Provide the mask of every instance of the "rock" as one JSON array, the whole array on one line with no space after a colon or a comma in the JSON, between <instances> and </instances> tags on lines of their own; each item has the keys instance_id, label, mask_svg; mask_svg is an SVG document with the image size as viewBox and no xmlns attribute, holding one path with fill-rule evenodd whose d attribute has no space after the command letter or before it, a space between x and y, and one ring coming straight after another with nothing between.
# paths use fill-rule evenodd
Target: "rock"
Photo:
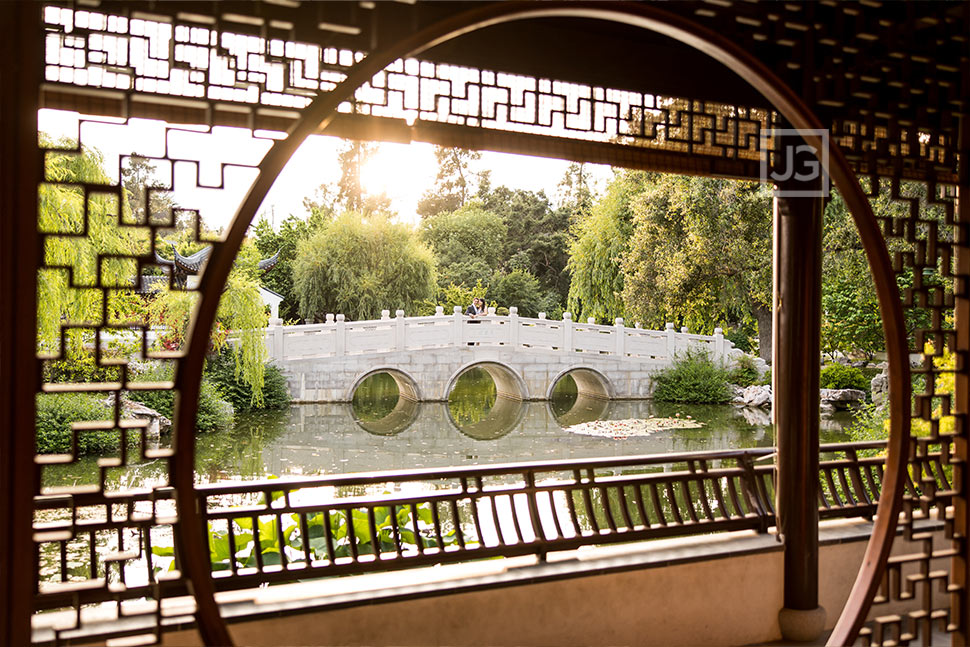
<instances>
[{"instance_id":1,"label":"rock","mask_svg":"<svg viewBox=\"0 0 970 647\"><path fill-rule=\"evenodd\" d=\"M741 396L741 404L750 407L760 407L768 405L772 402L771 386L753 385L743 389Z\"/></svg>"},{"instance_id":2,"label":"rock","mask_svg":"<svg viewBox=\"0 0 970 647\"><path fill-rule=\"evenodd\" d=\"M161 434L169 431L172 425L171 420L154 410L140 403L123 400L122 404L124 413L132 417L147 420L149 421L148 436L156 438Z\"/></svg>"},{"instance_id":3,"label":"rock","mask_svg":"<svg viewBox=\"0 0 970 647\"><path fill-rule=\"evenodd\" d=\"M837 410L852 410L861 407L865 402L865 392L857 389L820 389L820 399L823 405L827 404Z\"/></svg>"},{"instance_id":4,"label":"rock","mask_svg":"<svg viewBox=\"0 0 970 647\"><path fill-rule=\"evenodd\" d=\"M883 372L873 377L870 383L872 400L874 404L880 404L885 401L888 396L889 383L888 376L888 369L884 367Z\"/></svg>"},{"instance_id":5,"label":"rock","mask_svg":"<svg viewBox=\"0 0 970 647\"><path fill-rule=\"evenodd\" d=\"M770 413L760 408L742 407L739 410L740 414L748 424L761 427L771 426Z\"/></svg>"}]
</instances>

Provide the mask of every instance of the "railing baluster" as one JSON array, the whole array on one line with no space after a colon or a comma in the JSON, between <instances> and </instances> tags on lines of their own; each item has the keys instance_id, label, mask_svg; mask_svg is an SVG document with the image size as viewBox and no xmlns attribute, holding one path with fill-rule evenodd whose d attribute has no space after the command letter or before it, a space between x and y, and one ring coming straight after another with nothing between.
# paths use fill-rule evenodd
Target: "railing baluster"
<instances>
[{"instance_id":1,"label":"railing baluster","mask_svg":"<svg viewBox=\"0 0 970 647\"><path fill-rule=\"evenodd\" d=\"M572 485L563 490L572 522L574 526L576 536L583 536L586 534L580 522L576 508L575 502L575 498L577 490L576 486Z\"/></svg>"},{"instance_id":2,"label":"railing baluster","mask_svg":"<svg viewBox=\"0 0 970 647\"><path fill-rule=\"evenodd\" d=\"M594 534L601 534L601 530L596 516L594 507L592 503L590 489L592 483L584 483L580 485L583 503L586 510L590 525Z\"/></svg>"},{"instance_id":3,"label":"railing baluster","mask_svg":"<svg viewBox=\"0 0 970 647\"><path fill-rule=\"evenodd\" d=\"M611 532L615 533L618 529L611 508L608 488L601 486L596 489L599 491L606 521Z\"/></svg>"},{"instance_id":4,"label":"railing baluster","mask_svg":"<svg viewBox=\"0 0 970 647\"><path fill-rule=\"evenodd\" d=\"M641 519L641 524L644 529L648 529L652 525L646 511L642 496L641 485L636 484L631 486L634 496L634 502Z\"/></svg>"},{"instance_id":5,"label":"railing baluster","mask_svg":"<svg viewBox=\"0 0 970 647\"><path fill-rule=\"evenodd\" d=\"M456 539L460 549L464 551L466 547L463 529L458 506L458 500L453 497L450 501L450 509L452 521L454 527Z\"/></svg>"},{"instance_id":6,"label":"railing baluster","mask_svg":"<svg viewBox=\"0 0 970 647\"><path fill-rule=\"evenodd\" d=\"M300 525L301 541L305 559L308 567L313 563L311 551L308 522L306 513L297 513L297 517Z\"/></svg>"},{"instance_id":7,"label":"railing baluster","mask_svg":"<svg viewBox=\"0 0 970 647\"><path fill-rule=\"evenodd\" d=\"M725 501L719 478L711 478L709 481L712 487L719 510L723 519L729 519L730 515Z\"/></svg>"},{"instance_id":8,"label":"railing baluster","mask_svg":"<svg viewBox=\"0 0 970 647\"><path fill-rule=\"evenodd\" d=\"M437 502L433 501L430 503L431 507L432 521L435 534L438 544L438 549L443 552L445 545L445 541L442 533Z\"/></svg>"},{"instance_id":9,"label":"railing baluster","mask_svg":"<svg viewBox=\"0 0 970 647\"><path fill-rule=\"evenodd\" d=\"M657 515L658 520L661 526L667 526L668 524L663 506L661 501L657 484L651 481L647 486L650 493L652 502Z\"/></svg>"},{"instance_id":10,"label":"railing baluster","mask_svg":"<svg viewBox=\"0 0 970 647\"><path fill-rule=\"evenodd\" d=\"M683 478L679 480L680 489L684 500L684 504L690 518L693 523L698 523L699 519L696 512L695 503L690 487L692 481L687 478ZM703 493L701 493L701 498L703 498Z\"/></svg>"},{"instance_id":11,"label":"railing baluster","mask_svg":"<svg viewBox=\"0 0 970 647\"><path fill-rule=\"evenodd\" d=\"M420 530L420 518L418 513L418 509L416 504L412 502L410 505L412 529L419 554L423 555L425 551L425 548L422 536Z\"/></svg>"},{"instance_id":12,"label":"railing baluster","mask_svg":"<svg viewBox=\"0 0 970 647\"><path fill-rule=\"evenodd\" d=\"M380 559L381 551L375 516L375 507L372 505L367 505L367 520L370 533L372 553L373 553L375 560Z\"/></svg>"},{"instance_id":13,"label":"railing baluster","mask_svg":"<svg viewBox=\"0 0 970 647\"><path fill-rule=\"evenodd\" d=\"M633 522L629 513L628 507L628 501L626 491L626 486L622 486L614 489L616 490L618 499L618 504L623 521L627 530L633 530L635 524Z\"/></svg>"},{"instance_id":14,"label":"railing baluster","mask_svg":"<svg viewBox=\"0 0 970 647\"><path fill-rule=\"evenodd\" d=\"M672 482L668 481L664 483L671 510L675 523L682 525L684 524L684 520L680 512L675 490Z\"/></svg>"},{"instance_id":15,"label":"railing baluster","mask_svg":"<svg viewBox=\"0 0 970 647\"><path fill-rule=\"evenodd\" d=\"M254 543L254 549L258 572L264 572L264 562L262 552L262 541L260 535L260 531L258 518L255 514L249 518L252 524L252 528Z\"/></svg>"},{"instance_id":16,"label":"railing baluster","mask_svg":"<svg viewBox=\"0 0 970 647\"><path fill-rule=\"evenodd\" d=\"M389 505L390 517L390 522L393 541L395 546L396 556L399 557L403 556L403 551L397 515L397 506L393 504Z\"/></svg>"}]
</instances>

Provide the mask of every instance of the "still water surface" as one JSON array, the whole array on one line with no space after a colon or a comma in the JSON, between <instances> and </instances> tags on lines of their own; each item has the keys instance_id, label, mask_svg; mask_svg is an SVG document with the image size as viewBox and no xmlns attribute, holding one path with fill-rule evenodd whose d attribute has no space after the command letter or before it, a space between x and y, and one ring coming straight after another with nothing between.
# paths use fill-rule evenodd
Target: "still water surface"
<instances>
[{"instance_id":1,"label":"still water surface","mask_svg":"<svg viewBox=\"0 0 970 647\"><path fill-rule=\"evenodd\" d=\"M317 475L395 469L695 451L770 446L775 442L766 411L737 408L733 405L683 405L645 401L608 401L578 396L571 377L561 381L551 402L522 402L496 396L494 384L485 372L472 370L460 379L449 403L415 403L399 398L396 383L384 373L363 383L352 403L292 405L288 410L238 416L233 430L200 435L197 440L197 481L208 482L278 476ZM704 425L694 429L662 429L647 436L616 439L582 435L567 431L570 426L594 420L618 420L690 416ZM165 461L157 460L107 472L106 483L110 489L164 483ZM97 457L86 457L72 465L47 466L44 471L45 487L98 483ZM852 421L849 417L823 420L822 443L848 440L842 429Z\"/></svg>"}]
</instances>

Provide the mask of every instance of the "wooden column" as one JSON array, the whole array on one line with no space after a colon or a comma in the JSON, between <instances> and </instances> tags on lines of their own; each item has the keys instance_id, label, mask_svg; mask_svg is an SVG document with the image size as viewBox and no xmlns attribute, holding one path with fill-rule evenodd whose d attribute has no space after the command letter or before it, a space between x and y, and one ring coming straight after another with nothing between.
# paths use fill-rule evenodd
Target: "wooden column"
<instances>
[{"instance_id":1,"label":"wooden column","mask_svg":"<svg viewBox=\"0 0 970 647\"><path fill-rule=\"evenodd\" d=\"M820 196L791 196L792 192L819 191L820 181L800 181L794 177L775 183L774 214L774 274L773 411L778 449L777 498L778 529L784 545L784 606L779 617L784 638L792 640L814 640L823 629L824 613L818 606L818 517L819 409L822 201Z\"/></svg>"},{"instance_id":2,"label":"wooden column","mask_svg":"<svg viewBox=\"0 0 970 647\"><path fill-rule=\"evenodd\" d=\"M43 167L37 144L37 114L43 59L42 4L0 2L0 191L0 645L29 645L33 596L37 586L36 553L32 537L33 496L39 484L34 457L34 397L41 383L35 354L36 338L36 276L40 251L37 224L38 185Z\"/></svg>"},{"instance_id":3,"label":"wooden column","mask_svg":"<svg viewBox=\"0 0 970 647\"><path fill-rule=\"evenodd\" d=\"M956 341L957 358L953 407L959 426L954 452L959 460L954 463L954 483L961 495L953 498L954 522L957 531L965 537L970 536L970 511L967 506L970 495L970 470L967 466L970 454L970 423L967 416L970 412L970 278L970 253L967 248L970 243L970 146L970 117L963 116L960 121L958 142L960 158L959 176L954 236L956 253L956 275L954 287ZM959 647L970 645L970 595L964 594L955 598L960 601L953 610L957 627L952 636L952 646ZM953 557L952 574L955 581L965 592L970 582L970 547L964 539L961 551Z\"/></svg>"}]
</instances>

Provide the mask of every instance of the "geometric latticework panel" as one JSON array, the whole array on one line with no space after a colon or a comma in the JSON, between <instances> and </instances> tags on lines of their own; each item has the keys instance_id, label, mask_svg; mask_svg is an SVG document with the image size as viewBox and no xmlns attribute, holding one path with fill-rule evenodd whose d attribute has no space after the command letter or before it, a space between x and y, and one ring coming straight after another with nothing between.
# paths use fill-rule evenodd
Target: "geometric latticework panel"
<instances>
[{"instance_id":1,"label":"geometric latticework panel","mask_svg":"<svg viewBox=\"0 0 970 647\"><path fill-rule=\"evenodd\" d=\"M891 252L902 293L912 345L913 411L908 479L917 494L906 494L895 546L870 614L870 621L859 636L863 644L933 644L935 634L961 630L961 610L966 601L966 588L952 568L953 558L966 552L966 538L955 522L954 508L964 495L960 483L965 458L959 452L967 433L964 416L955 415L955 375L967 369L956 345L954 300L965 289L967 276L956 274L956 249L966 245L966 226L955 223L955 186L932 183L900 182L898 177L884 180L881 190L897 209L880 223Z\"/></svg>"},{"instance_id":2,"label":"geometric latticework panel","mask_svg":"<svg viewBox=\"0 0 970 647\"><path fill-rule=\"evenodd\" d=\"M178 17L165 21L48 6L44 14L48 30L45 105L123 117L141 117L284 130L315 95L331 91L363 55L351 50L266 36L258 37L199 26ZM610 144L612 161L626 152L630 163L645 163L638 152L666 153L665 169L679 163L685 172L710 169L711 160L724 162L722 174L756 178L763 148L762 131L774 127L775 113L762 108L703 101L409 59L396 61L359 89L340 112L388 121L389 137L422 137L420 125L435 124L556 138L565 154L588 143ZM337 134L368 138L380 132L371 126L356 130L336 123ZM148 101L150 95L164 100Z\"/></svg>"},{"instance_id":3,"label":"geometric latticework panel","mask_svg":"<svg viewBox=\"0 0 970 647\"><path fill-rule=\"evenodd\" d=\"M40 135L46 171L39 190L38 227L43 244L43 262L38 272L38 356L45 380L38 398L38 456L41 481L35 491L35 556L39 576L35 600L35 639L56 644L90 635L158 640L164 617L191 617L195 609L173 545L179 517L173 494L173 462L178 453L192 452L192 447L175 447L175 434L161 433L162 421L135 400L171 400L184 351L180 329L198 297L194 279L183 285L155 255L172 256L161 239L176 237L182 250L221 244L201 228L201 212L178 206L183 185L222 192L227 174L253 172L237 146L224 152L219 164L210 150L203 168L193 149L208 138L209 128L182 129L167 127L155 130L158 141L124 142L129 124L78 120L74 135L58 138ZM84 454L99 454L95 471L74 468ZM134 156L119 152L136 146L161 153ZM268 142L253 138L248 142L253 149L265 150ZM66 419L72 422L67 436L56 432ZM164 305L168 309L150 320L149 312ZM151 174L132 174L137 167L154 169ZM178 140L187 136L192 144L178 146ZM65 474L73 475L73 484L65 486Z\"/></svg>"}]
</instances>

